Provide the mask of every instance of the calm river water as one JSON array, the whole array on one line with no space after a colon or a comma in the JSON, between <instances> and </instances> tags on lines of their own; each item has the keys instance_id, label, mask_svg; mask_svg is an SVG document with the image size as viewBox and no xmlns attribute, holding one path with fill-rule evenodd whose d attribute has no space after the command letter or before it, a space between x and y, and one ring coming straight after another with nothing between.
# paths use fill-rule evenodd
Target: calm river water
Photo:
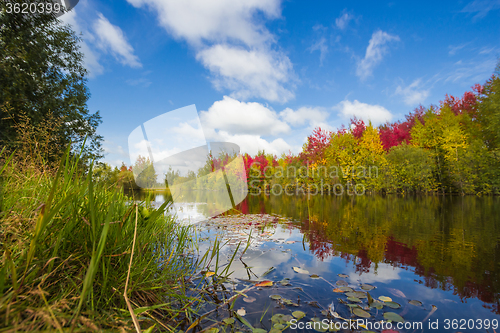
<instances>
[{"instance_id":1,"label":"calm river water","mask_svg":"<svg viewBox=\"0 0 500 333\"><path fill-rule=\"evenodd\" d=\"M442 331L465 332L500 332L500 197L384 196L316 196L312 197L249 195L237 208L242 213L235 219L219 218L200 223L200 227L207 239L216 235L230 240L225 250L229 257L238 240L245 240L250 230L258 236L243 257L234 263L233 286L240 284L239 291L250 281L270 280L274 282L273 287L253 290L247 295L256 301L246 302L240 296L234 307L245 309L245 317L252 326L268 333L273 328L283 328L277 315L289 315L295 311L303 311L305 317L284 331L313 331L305 324L330 318L328 306L342 318L362 318L352 311L356 308L367 310L372 322L384 320L384 312L394 312L405 319L407 327L391 327L398 332L436 332ZM184 209L179 214L180 219L190 215L207 216L210 208L197 203L196 195L186 197ZM382 298L383 309L369 307L366 290L374 300L382 296L391 298L392 302ZM165 200L164 195L155 195L154 200L159 203ZM371 331L381 332L384 327L366 327ZM421 328L408 325L424 321ZM350 289L361 293L349 294Z\"/></svg>"}]
</instances>

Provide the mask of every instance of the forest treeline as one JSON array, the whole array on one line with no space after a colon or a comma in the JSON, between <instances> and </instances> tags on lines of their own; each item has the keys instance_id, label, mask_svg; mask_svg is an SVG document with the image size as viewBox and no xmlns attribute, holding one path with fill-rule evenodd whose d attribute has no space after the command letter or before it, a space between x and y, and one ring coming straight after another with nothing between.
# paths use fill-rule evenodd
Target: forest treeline
<instances>
[{"instance_id":1,"label":"forest treeline","mask_svg":"<svg viewBox=\"0 0 500 333\"><path fill-rule=\"evenodd\" d=\"M408 114L405 119L376 127L357 118L352 119L349 125L332 132L317 127L308 138L299 154L283 154L279 157L261 152L254 156L247 154L242 155L246 174L226 172L227 177L238 177L247 182L250 193L270 192L274 194L321 193L327 192L339 194L382 193L445 193L468 194L500 194L500 62L495 73L482 85L476 84L460 98L447 95L439 104L426 107L420 106ZM133 170L147 170L137 177L147 178L148 187L168 187L167 181L157 182L159 178L148 158L140 157L133 167L122 166L113 170L108 165L102 165L98 175L126 187L137 188L134 182ZM196 173L192 171L183 177L177 172L170 170L169 178L173 185L189 181L191 189L202 188L210 183L205 176L211 177L212 172L223 167L228 167L237 155L224 154L219 156L208 155L206 165Z\"/></svg>"}]
</instances>

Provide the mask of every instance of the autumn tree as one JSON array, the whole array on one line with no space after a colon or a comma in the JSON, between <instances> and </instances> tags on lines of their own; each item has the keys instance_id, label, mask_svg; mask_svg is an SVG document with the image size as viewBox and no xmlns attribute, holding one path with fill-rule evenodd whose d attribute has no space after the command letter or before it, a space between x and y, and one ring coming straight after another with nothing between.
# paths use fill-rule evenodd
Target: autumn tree
<instances>
[{"instance_id":1,"label":"autumn tree","mask_svg":"<svg viewBox=\"0 0 500 333\"><path fill-rule=\"evenodd\" d=\"M328 145L330 140L331 134L329 131L325 130L320 127L313 129L312 135L308 136L306 143L303 146L302 152L299 154L299 158L305 163L307 162L312 163L317 162L321 163L324 158L325 149Z\"/></svg>"}]
</instances>

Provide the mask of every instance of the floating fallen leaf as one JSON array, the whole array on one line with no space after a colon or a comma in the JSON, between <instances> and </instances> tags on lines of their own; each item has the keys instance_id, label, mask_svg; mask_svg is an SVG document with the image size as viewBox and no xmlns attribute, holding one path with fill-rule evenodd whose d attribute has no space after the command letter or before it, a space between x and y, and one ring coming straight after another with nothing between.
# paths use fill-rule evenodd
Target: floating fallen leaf
<instances>
[{"instance_id":1,"label":"floating fallen leaf","mask_svg":"<svg viewBox=\"0 0 500 333\"><path fill-rule=\"evenodd\" d=\"M378 299L384 302L392 302L392 299L390 297L384 296L380 296Z\"/></svg>"},{"instance_id":2,"label":"floating fallen leaf","mask_svg":"<svg viewBox=\"0 0 500 333\"><path fill-rule=\"evenodd\" d=\"M335 288L334 287L333 292L339 293L343 293L345 291L339 288Z\"/></svg>"},{"instance_id":3,"label":"floating fallen leaf","mask_svg":"<svg viewBox=\"0 0 500 333\"><path fill-rule=\"evenodd\" d=\"M296 242L297 241L286 241L286 244L292 244Z\"/></svg>"},{"instance_id":4,"label":"floating fallen leaf","mask_svg":"<svg viewBox=\"0 0 500 333\"><path fill-rule=\"evenodd\" d=\"M206 331L209 333L218 333L219 331L219 329L214 327L215 328L211 328Z\"/></svg>"},{"instance_id":5,"label":"floating fallen leaf","mask_svg":"<svg viewBox=\"0 0 500 333\"><path fill-rule=\"evenodd\" d=\"M293 313L292 311L292 316L296 318L298 320L303 319L301 318L305 317L305 313L301 311L294 311Z\"/></svg>"},{"instance_id":6,"label":"floating fallen leaf","mask_svg":"<svg viewBox=\"0 0 500 333\"><path fill-rule=\"evenodd\" d=\"M372 316L367 312L359 308L354 308L353 311L354 314L359 317L366 318L368 318Z\"/></svg>"},{"instance_id":7,"label":"floating fallen leaf","mask_svg":"<svg viewBox=\"0 0 500 333\"><path fill-rule=\"evenodd\" d=\"M343 280L340 280L336 282L337 287L338 286L342 286L347 287L348 283L347 282Z\"/></svg>"},{"instance_id":8,"label":"floating fallen leaf","mask_svg":"<svg viewBox=\"0 0 500 333\"><path fill-rule=\"evenodd\" d=\"M273 286L273 282L268 280L260 282L255 285L257 287L269 287Z\"/></svg>"},{"instance_id":9,"label":"floating fallen leaf","mask_svg":"<svg viewBox=\"0 0 500 333\"><path fill-rule=\"evenodd\" d=\"M237 310L237 314L241 316L245 316L246 315L246 311L243 307Z\"/></svg>"},{"instance_id":10,"label":"floating fallen leaf","mask_svg":"<svg viewBox=\"0 0 500 333\"><path fill-rule=\"evenodd\" d=\"M283 302L287 305L294 306L298 307L299 305L295 303L288 299L284 299L283 297L282 302Z\"/></svg>"},{"instance_id":11,"label":"floating fallen leaf","mask_svg":"<svg viewBox=\"0 0 500 333\"><path fill-rule=\"evenodd\" d=\"M411 300L410 299L409 304L411 304L415 306L421 306L422 304L423 303L417 300Z\"/></svg>"},{"instance_id":12,"label":"floating fallen leaf","mask_svg":"<svg viewBox=\"0 0 500 333\"><path fill-rule=\"evenodd\" d=\"M385 312L384 314L384 318L389 321L396 322L404 322L404 319L399 315L393 312Z\"/></svg>"},{"instance_id":13,"label":"floating fallen leaf","mask_svg":"<svg viewBox=\"0 0 500 333\"><path fill-rule=\"evenodd\" d=\"M278 300L282 298L282 296L278 295L270 295L270 298L274 300Z\"/></svg>"},{"instance_id":14,"label":"floating fallen leaf","mask_svg":"<svg viewBox=\"0 0 500 333\"><path fill-rule=\"evenodd\" d=\"M205 275L205 277L209 277L215 275L215 272L207 272Z\"/></svg>"},{"instance_id":15,"label":"floating fallen leaf","mask_svg":"<svg viewBox=\"0 0 500 333\"><path fill-rule=\"evenodd\" d=\"M342 274L338 274L339 277L344 278L348 278L349 276L350 275Z\"/></svg>"},{"instance_id":16,"label":"floating fallen leaf","mask_svg":"<svg viewBox=\"0 0 500 333\"><path fill-rule=\"evenodd\" d=\"M315 317L310 319L312 320L309 322L309 326L313 328L315 330L313 331L322 332L327 332L329 328L329 326L327 323L323 323L319 318Z\"/></svg>"},{"instance_id":17,"label":"floating fallen leaf","mask_svg":"<svg viewBox=\"0 0 500 333\"><path fill-rule=\"evenodd\" d=\"M360 303L361 301L359 298L352 296L348 297L347 296L347 300L354 302Z\"/></svg>"},{"instance_id":18,"label":"floating fallen leaf","mask_svg":"<svg viewBox=\"0 0 500 333\"><path fill-rule=\"evenodd\" d=\"M310 276L310 277L315 279L319 278L319 275L313 274L311 275Z\"/></svg>"},{"instance_id":19,"label":"floating fallen leaf","mask_svg":"<svg viewBox=\"0 0 500 333\"><path fill-rule=\"evenodd\" d=\"M287 321L284 318L285 315L283 314L276 314L272 316L271 321L274 323L283 323Z\"/></svg>"},{"instance_id":20,"label":"floating fallen leaf","mask_svg":"<svg viewBox=\"0 0 500 333\"><path fill-rule=\"evenodd\" d=\"M245 297L244 296L243 301L247 303L251 303L255 301L256 299L256 298L248 296L249 297Z\"/></svg>"},{"instance_id":21,"label":"floating fallen leaf","mask_svg":"<svg viewBox=\"0 0 500 333\"><path fill-rule=\"evenodd\" d=\"M348 297L349 297L366 298L368 298L367 297L366 293L359 291L353 291L351 292L347 292L344 294Z\"/></svg>"},{"instance_id":22,"label":"floating fallen leaf","mask_svg":"<svg viewBox=\"0 0 500 333\"><path fill-rule=\"evenodd\" d=\"M252 331L252 333L268 333L267 330L266 330L259 328L254 328Z\"/></svg>"},{"instance_id":23,"label":"floating fallen leaf","mask_svg":"<svg viewBox=\"0 0 500 333\"><path fill-rule=\"evenodd\" d=\"M367 284L362 284L361 286L361 290L362 289L366 291L369 291L375 289L375 287L371 285Z\"/></svg>"},{"instance_id":24,"label":"floating fallen leaf","mask_svg":"<svg viewBox=\"0 0 500 333\"><path fill-rule=\"evenodd\" d=\"M369 306L373 308L379 309L379 310L383 308L384 304L381 302L377 300L373 300L372 304Z\"/></svg>"},{"instance_id":25,"label":"floating fallen leaf","mask_svg":"<svg viewBox=\"0 0 500 333\"><path fill-rule=\"evenodd\" d=\"M344 286L340 286L337 288L343 291L341 292L352 292L353 290L352 288Z\"/></svg>"},{"instance_id":26,"label":"floating fallen leaf","mask_svg":"<svg viewBox=\"0 0 500 333\"><path fill-rule=\"evenodd\" d=\"M400 308L400 304L399 304L395 302L391 301L392 302L385 302L385 304L384 305L391 308L396 309Z\"/></svg>"},{"instance_id":27,"label":"floating fallen leaf","mask_svg":"<svg viewBox=\"0 0 500 333\"><path fill-rule=\"evenodd\" d=\"M279 282L282 286L286 286L291 285L288 279L283 279L285 280L282 280Z\"/></svg>"},{"instance_id":28,"label":"floating fallen leaf","mask_svg":"<svg viewBox=\"0 0 500 333\"><path fill-rule=\"evenodd\" d=\"M310 273L306 270L302 269L298 267L292 267L292 269L297 273L304 274L308 274Z\"/></svg>"},{"instance_id":29,"label":"floating fallen leaf","mask_svg":"<svg viewBox=\"0 0 500 333\"><path fill-rule=\"evenodd\" d=\"M227 318L223 320L224 323L228 325L230 325L234 323L235 322L234 318Z\"/></svg>"}]
</instances>

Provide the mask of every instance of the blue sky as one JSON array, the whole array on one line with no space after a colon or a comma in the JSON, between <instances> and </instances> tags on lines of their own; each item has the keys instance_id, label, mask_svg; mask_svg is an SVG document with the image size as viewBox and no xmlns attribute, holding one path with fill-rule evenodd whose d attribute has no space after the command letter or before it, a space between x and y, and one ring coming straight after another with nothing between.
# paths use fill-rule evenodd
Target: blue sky
<instances>
[{"instance_id":1,"label":"blue sky","mask_svg":"<svg viewBox=\"0 0 500 333\"><path fill-rule=\"evenodd\" d=\"M162 114L194 104L199 116L178 118L175 126L170 125L151 134L162 157L193 147L193 142L227 141L238 144L243 152L256 153L259 148L278 155L289 150L297 154L314 126L334 130L354 116L378 124L401 119L419 105L439 104L446 94L461 95L475 83L483 83L493 72L500 54L500 1L369 1L352 3L335 1L223 0L137 0L107 1L81 0L75 8L60 18L81 34L85 64L90 73L88 84L91 95L88 105L91 112L100 111L103 121L98 132L105 137L106 162L112 165L130 164L129 154L147 154L140 142L129 142L129 136L137 127Z\"/></svg>"}]
</instances>

